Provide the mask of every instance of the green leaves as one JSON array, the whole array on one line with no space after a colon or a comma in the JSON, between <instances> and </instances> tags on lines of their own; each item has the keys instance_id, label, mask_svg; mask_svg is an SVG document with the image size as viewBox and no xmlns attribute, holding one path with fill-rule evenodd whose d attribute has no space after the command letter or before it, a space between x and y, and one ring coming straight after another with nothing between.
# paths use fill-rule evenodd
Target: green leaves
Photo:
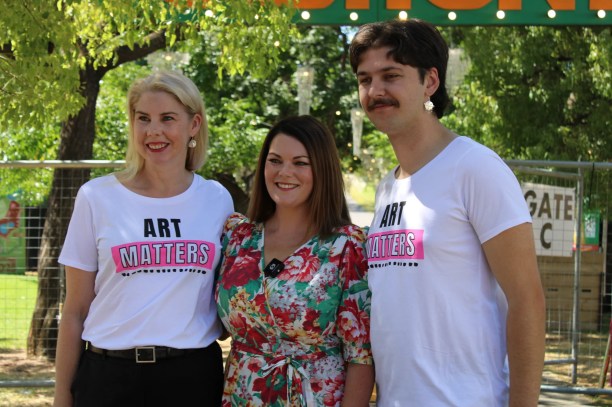
<instances>
[{"instance_id":1,"label":"green leaves","mask_svg":"<svg viewBox=\"0 0 612 407\"><path fill-rule=\"evenodd\" d=\"M458 91L453 102L454 110L444 122L459 132L477 139L498 151L505 158L606 161L612 149L610 137L601 137L612 124L612 83L611 79L612 49L609 27L596 28L570 26L566 27L477 27L464 29L464 47L472 62L471 69L463 85Z\"/></svg>"},{"instance_id":2,"label":"green leaves","mask_svg":"<svg viewBox=\"0 0 612 407\"><path fill-rule=\"evenodd\" d=\"M123 47L132 50L149 43L151 33L165 32L168 47L186 39L200 39L199 34L204 31L212 33L224 50L218 59L219 72L227 71L232 74L244 72L248 66L254 75L264 75L274 69L282 49L286 47L294 29L290 22L293 11L286 7L277 7L272 1L248 2L240 0L181 1L143 0L136 1L114 0L68 0L53 2L46 0L7 0L0 18L0 106L0 130L18 127L37 126L48 121L62 121L79 111L85 102L81 93L81 74L84 69L104 70L111 69L121 63L118 52ZM201 9L205 3L208 9Z\"/></svg>"}]
</instances>

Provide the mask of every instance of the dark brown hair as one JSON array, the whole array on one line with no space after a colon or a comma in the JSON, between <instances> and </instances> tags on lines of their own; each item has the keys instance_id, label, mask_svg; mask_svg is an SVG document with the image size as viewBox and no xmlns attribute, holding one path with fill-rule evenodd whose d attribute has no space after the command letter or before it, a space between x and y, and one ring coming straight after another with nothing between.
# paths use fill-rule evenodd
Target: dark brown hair
<instances>
[{"instance_id":1,"label":"dark brown hair","mask_svg":"<svg viewBox=\"0 0 612 407\"><path fill-rule=\"evenodd\" d=\"M313 175L313 189L309 198L310 212L310 221L319 235L323 237L330 235L335 227L350 224L350 216L344 193L344 186L338 153L333 136L323 124L313 117L308 115L290 117L282 120L275 124L269 131L263 143L259 156L257 168L247 215L252 221L263 222L269 219L275 211L276 205L267 190L264 177L265 165L272 141L278 134L283 134L294 138L304 145L309 157Z\"/></svg>"},{"instance_id":2,"label":"dark brown hair","mask_svg":"<svg viewBox=\"0 0 612 407\"><path fill-rule=\"evenodd\" d=\"M440 119L449 103L449 97L445 86L448 60L448 45L435 26L425 21L417 19L395 20L366 24L360 27L353 39L349 50L350 62L354 73L356 73L362 54L372 48L390 47L389 54L396 62L417 68L422 82L428 69L436 67L440 83L435 93L431 96L431 100L434 104L434 112Z\"/></svg>"}]
</instances>

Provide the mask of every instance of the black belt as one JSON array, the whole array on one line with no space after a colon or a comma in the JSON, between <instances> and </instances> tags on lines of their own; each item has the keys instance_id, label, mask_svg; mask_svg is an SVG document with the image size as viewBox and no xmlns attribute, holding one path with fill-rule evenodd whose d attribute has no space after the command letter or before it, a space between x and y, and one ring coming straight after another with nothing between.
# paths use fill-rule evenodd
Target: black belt
<instances>
[{"instance_id":1,"label":"black belt","mask_svg":"<svg viewBox=\"0 0 612 407\"><path fill-rule=\"evenodd\" d=\"M162 346L144 346L120 350L109 350L96 347L89 342L86 342L86 349L94 353L113 358L129 359L134 361L137 363L156 363L157 360L161 359L179 357L199 350L201 349L180 349Z\"/></svg>"}]
</instances>

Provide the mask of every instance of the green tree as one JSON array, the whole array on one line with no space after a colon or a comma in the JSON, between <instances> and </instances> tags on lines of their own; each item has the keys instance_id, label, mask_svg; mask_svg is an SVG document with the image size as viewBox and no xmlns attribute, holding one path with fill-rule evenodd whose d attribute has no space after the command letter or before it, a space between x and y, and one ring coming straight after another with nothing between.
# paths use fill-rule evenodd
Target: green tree
<instances>
[{"instance_id":1,"label":"green tree","mask_svg":"<svg viewBox=\"0 0 612 407\"><path fill-rule=\"evenodd\" d=\"M612 42L610 27L590 27L569 26L565 27L477 27L462 29L463 46L471 61L471 69L455 96L453 103L454 110L446 123L465 134L481 140L507 158L563 160L602 161L609 160L612 150L610 131L612 123Z\"/></svg>"},{"instance_id":2,"label":"green tree","mask_svg":"<svg viewBox=\"0 0 612 407\"><path fill-rule=\"evenodd\" d=\"M297 89L295 75L298 65L308 65L314 68L313 100L310 113L325 123L335 136L341 155L346 157L352 153L348 145L351 140L350 108L357 105L356 83L348 62L348 38L344 28L333 26L299 26L299 34L291 38L289 46L280 53L280 62L274 72L266 77L254 78L248 70L242 75L225 75L219 80L216 72L218 49L215 45L192 49L192 55L189 65L185 69L202 90L205 98L210 127L210 155L204 170L206 174L223 182L233 193L237 209L244 210L248 201L248 193L255 169L257 156L263 138L268 128L278 120L288 116L298 114Z\"/></svg>"},{"instance_id":3,"label":"green tree","mask_svg":"<svg viewBox=\"0 0 612 407\"><path fill-rule=\"evenodd\" d=\"M273 69L293 32L291 7L276 6L273 1L211 0L205 2L181 0L170 1L152 0L129 1L121 0L7 0L0 16L0 84L0 131L5 137L17 128L30 129L59 126L57 160L91 159L94 147L96 108L102 78L111 70L123 64L141 59L157 50L173 46L178 40L202 40L201 32L212 33L221 51L217 58L219 75L226 71L232 74L243 73L247 66L253 75L263 75ZM47 216L43 233L38 270L39 292L28 341L28 353L54 358L61 290L57 261L61 240L65 234L75 192L89 177L88 170L57 170L54 174L48 201ZM73 184L67 188L66 180Z\"/></svg>"}]
</instances>

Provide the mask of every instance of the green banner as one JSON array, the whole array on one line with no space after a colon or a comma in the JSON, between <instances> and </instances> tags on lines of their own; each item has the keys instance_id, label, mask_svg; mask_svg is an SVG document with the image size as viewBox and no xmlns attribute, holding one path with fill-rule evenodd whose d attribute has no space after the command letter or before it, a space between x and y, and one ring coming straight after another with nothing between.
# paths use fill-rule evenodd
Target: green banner
<instances>
[{"instance_id":1,"label":"green banner","mask_svg":"<svg viewBox=\"0 0 612 407\"><path fill-rule=\"evenodd\" d=\"M583 212L583 218L581 224L581 251L598 251L600 247L600 237L601 217L601 213L598 211L588 211ZM574 251L576 248L576 234L574 234Z\"/></svg>"},{"instance_id":2,"label":"green banner","mask_svg":"<svg viewBox=\"0 0 612 407\"><path fill-rule=\"evenodd\" d=\"M398 18L420 18L439 26L456 25L578 25L585 26L612 25L612 0L302 0L296 3L299 9L294 21L299 24L346 25L355 25ZM275 0L279 3L287 1Z\"/></svg>"}]
</instances>

